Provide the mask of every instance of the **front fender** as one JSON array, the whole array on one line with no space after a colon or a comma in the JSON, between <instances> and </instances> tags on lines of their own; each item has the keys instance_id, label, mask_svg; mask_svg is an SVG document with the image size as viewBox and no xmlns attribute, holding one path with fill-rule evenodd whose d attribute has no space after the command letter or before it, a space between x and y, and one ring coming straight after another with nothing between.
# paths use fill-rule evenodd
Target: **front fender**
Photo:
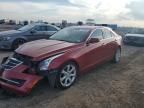
<instances>
[{"instance_id":1,"label":"front fender","mask_svg":"<svg viewBox=\"0 0 144 108\"><path fill-rule=\"evenodd\" d=\"M74 58L70 56L60 56L62 57L57 58L51 62L49 66L49 70L52 70L59 69L66 63L72 61L76 63L77 64L78 64L77 60Z\"/></svg>"}]
</instances>

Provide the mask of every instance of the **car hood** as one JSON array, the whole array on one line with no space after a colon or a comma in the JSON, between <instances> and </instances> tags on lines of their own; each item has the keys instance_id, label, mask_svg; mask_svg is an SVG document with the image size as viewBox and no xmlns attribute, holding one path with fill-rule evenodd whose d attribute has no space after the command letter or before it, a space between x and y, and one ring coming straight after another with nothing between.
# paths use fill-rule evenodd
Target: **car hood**
<instances>
[{"instance_id":1,"label":"car hood","mask_svg":"<svg viewBox=\"0 0 144 108\"><path fill-rule=\"evenodd\" d=\"M3 36L7 36L17 34L22 33L20 31L16 30L11 30L7 31L4 31L0 32L0 37Z\"/></svg>"},{"instance_id":2,"label":"car hood","mask_svg":"<svg viewBox=\"0 0 144 108\"><path fill-rule=\"evenodd\" d=\"M143 37L144 39L144 34L126 34L126 37Z\"/></svg>"},{"instance_id":3,"label":"car hood","mask_svg":"<svg viewBox=\"0 0 144 108\"><path fill-rule=\"evenodd\" d=\"M77 44L73 43L70 43L62 41L52 40L40 39L42 40L40 40L29 42L25 44L24 44L17 49L16 50L15 52L20 54L28 56L34 58L40 59L48 57L58 53L60 53L74 47Z\"/></svg>"}]
</instances>

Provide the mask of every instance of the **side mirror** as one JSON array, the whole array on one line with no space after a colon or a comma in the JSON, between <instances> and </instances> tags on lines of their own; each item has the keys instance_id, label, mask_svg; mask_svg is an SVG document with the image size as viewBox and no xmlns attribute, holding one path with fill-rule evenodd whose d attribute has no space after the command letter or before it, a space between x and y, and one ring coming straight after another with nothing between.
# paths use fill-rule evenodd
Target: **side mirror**
<instances>
[{"instance_id":1,"label":"side mirror","mask_svg":"<svg viewBox=\"0 0 144 108\"><path fill-rule=\"evenodd\" d=\"M97 38L92 38L87 42L90 43L97 43L101 41Z\"/></svg>"},{"instance_id":2,"label":"side mirror","mask_svg":"<svg viewBox=\"0 0 144 108\"><path fill-rule=\"evenodd\" d=\"M36 33L36 30L31 30L30 34L31 33L32 34Z\"/></svg>"}]
</instances>

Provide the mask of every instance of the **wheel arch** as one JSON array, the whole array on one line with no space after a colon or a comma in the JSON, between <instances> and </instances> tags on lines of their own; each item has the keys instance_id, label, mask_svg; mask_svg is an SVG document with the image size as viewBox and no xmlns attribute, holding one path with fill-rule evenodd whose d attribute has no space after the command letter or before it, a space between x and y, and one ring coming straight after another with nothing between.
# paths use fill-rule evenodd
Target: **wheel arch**
<instances>
[{"instance_id":1,"label":"wheel arch","mask_svg":"<svg viewBox=\"0 0 144 108\"><path fill-rule=\"evenodd\" d=\"M64 62L60 65L59 64L59 69L60 69L65 65L68 63L72 63L71 62L75 64L77 66L78 72L78 76L80 72L80 66L76 60L72 58L70 59L69 59Z\"/></svg>"},{"instance_id":2,"label":"wheel arch","mask_svg":"<svg viewBox=\"0 0 144 108\"><path fill-rule=\"evenodd\" d=\"M27 41L27 39L20 37L22 38L15 38L13 41L13 43L17 41L18 40L23 40Z\"/></svg>"},{"instance_id":3,"label":"wheel arch","mask_svg":"<svg viewBox=\"0 0 144 108\"><path fill-rule=\"evenodd\" d=\"M22 38L15 38L12 42L11 48L13 49L15 42L19 40L25 40L23 41L27 42L27 39L20 37Z\"/></svg>"},{"instance_id":4,"label":"wheel arch","mask_svg":"<svg viewBox=\"0 0 144 108\"><path fill-rule=\"evenodd\" d=\"M64 66L66 64L71 62L75 64L77 67L79 72L80 68L80 67L78 63L75 59L71 58L73 59L70 59L64 62L60 67Z\"/></svg>"},{"instance_id":5,"label":"wheel arch","mask_svg":"<svg viewBox=\"0 0 144 108\"><path fill-rule=\"evenodd\" d=\"M79 66L79 65L75 59L70 59L66 61L61 65L60 64L60 68L58 69L62 70L63 67L69 63L71 63L75 64L75 65L77 69L77 73L75 74L77 74L75 79L73 83L69 86L68 87L64 87L61 85L59 81L60 81L60 77L59 79L60 75L59 77L60 73L61 72L58 72L57 77L54 84L54 87L58 88L65 89L69 88L70 86L74 84L74 83L80 75L79 69L80 71Z\"/></svg>"}]
</instances>

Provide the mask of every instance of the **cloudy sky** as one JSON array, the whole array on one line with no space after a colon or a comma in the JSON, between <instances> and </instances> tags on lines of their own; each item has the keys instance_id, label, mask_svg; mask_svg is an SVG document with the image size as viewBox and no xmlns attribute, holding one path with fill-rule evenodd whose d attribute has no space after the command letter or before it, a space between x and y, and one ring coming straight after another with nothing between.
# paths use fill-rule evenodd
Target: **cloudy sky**
<instances>
[{"instance_id":1,"label":"cloudy sky","mask_svg":"<svg viewBox=\"0 0 144 108\"><path fill-rule=\"evenodd\" d=\"M40 19L51 22L59 22L63 19L65 19L72 22L76 22L79 20L84 21L88 18L90 18L95 19L96 23L118 23L119 25L130 26L139 26L144 27L144 0L0 0L0 19L4 18L8 19L25 20L40 20Z\"/></svg>"}]
</instances>

